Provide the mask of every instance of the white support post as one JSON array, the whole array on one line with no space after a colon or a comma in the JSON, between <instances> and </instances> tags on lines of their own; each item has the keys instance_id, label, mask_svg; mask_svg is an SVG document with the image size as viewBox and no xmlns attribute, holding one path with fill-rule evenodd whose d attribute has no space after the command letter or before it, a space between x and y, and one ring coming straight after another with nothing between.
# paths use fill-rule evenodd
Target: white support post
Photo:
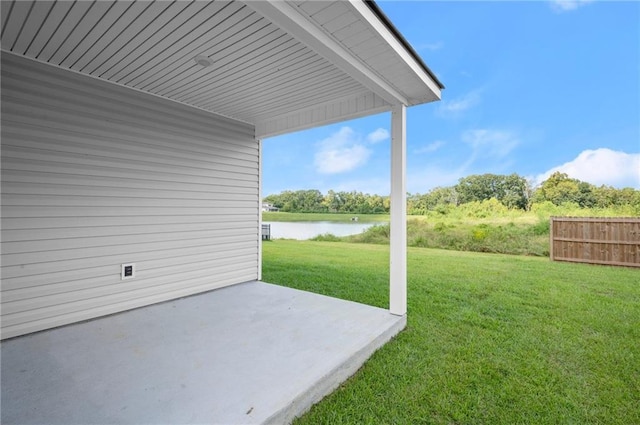
<instances>
[{"instance_id":1,"label":"white support post","mask_svg":"<svg viewBox=\"0 0 640 425\"><path fill-rule=\"evenodd\" d=\"M392 107L391 138L391 179L390 212L390 312L395 315L405 315L407 311L407 242L406 219L406 106L399 104Z\"/></svg>"},{"instance_id":2,"label":"white support post","mask_svg":"<svg viewBox=\"0 0 640 425\"><path fill-rule=\"evenodd\" d=\"M262 139L257 139L258 147L258 253L257 276L257 280L260 281L262 280L262 247L263 243L262 236L262 184L263 180L262 159L262 155L263 151L262 146Z\"/></svg>"}]
</instances>

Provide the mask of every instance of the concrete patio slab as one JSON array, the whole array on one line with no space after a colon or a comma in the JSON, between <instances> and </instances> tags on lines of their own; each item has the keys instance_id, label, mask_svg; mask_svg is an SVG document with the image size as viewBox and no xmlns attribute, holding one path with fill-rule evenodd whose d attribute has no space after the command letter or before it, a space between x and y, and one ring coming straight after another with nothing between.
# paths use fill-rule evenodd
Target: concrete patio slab
<instances>
[{"instance_id":1,"label":"concrete patio slab","mask_svg":"<svg viewBox=\"0 0 640 425\"><path fill-rule=\"evenodd\" d=\"M249 282L206 293L1 342L1 423L6 424L229 424L288 423L334 389L357 370L373 352L405 327L406 318L392 315L386 310L260 282Z\"/></svg>"}]
</instances>

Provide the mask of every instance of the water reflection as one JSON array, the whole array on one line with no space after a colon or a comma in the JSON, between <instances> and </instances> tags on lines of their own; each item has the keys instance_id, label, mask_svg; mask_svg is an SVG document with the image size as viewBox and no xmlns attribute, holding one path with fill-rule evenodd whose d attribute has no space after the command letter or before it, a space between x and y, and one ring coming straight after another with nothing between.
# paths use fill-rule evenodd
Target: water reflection
<instances>
[{"instance_id":1,"label":"water reflection","mask_svg":"<svg viewBox=\"0 0 640 425\"><path fill-rule=\"evenodd\" d=\"M303 240L310 239L316 236L328 233L338 236L346 236L360 233L377 223L361 223L357 222L351 223L319 222L264 222L263 224L271 224L271 239L290 239Z\"/></svg>"}]
</instances>

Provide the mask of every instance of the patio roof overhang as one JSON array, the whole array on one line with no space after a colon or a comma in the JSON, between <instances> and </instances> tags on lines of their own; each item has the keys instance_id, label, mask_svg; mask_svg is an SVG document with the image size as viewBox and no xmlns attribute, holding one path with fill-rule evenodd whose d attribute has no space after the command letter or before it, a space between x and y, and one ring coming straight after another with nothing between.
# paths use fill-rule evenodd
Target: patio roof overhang
<instances>
[{"instance_id":1,"label":"patio roof overhang","mask_svg":"<svg viewBox=\"0 0 640 425\"><path fill-rule=\"evenodd\" d=\"M371 352L404 327L406 308L406 272L405 107L438 100L443 86L374 4L361 0L335 1L174 1L1 1L2 55L17 55L254 125L257 139L391 110L391 247L390 312L399 317L385 316L366 308L362 320L369 326L374 313L383 323L374 325L363 346L336 340L334 353L342 363L327 363L322 373L337 374L340 382L357 369ZM38 413L47 391L57 385L48 384L36 389L19 372L13 384L3 385L3 399L14 390L18 400L13 411L22 416L26 411ZM3 366L23 359L72 361L75 357L57 359L42 349L27 357L21 341L30 344L49 333L42 333L14 341L15 356L3 356ZM315 381L306 385L313 393L290 409L292 418L332 389L334 382L318 390ZM158 364L125 352L104 363L107 371L123 357L135 368ZM344 312L339 318L352 333L354 313L339 301L335 307ZM272 364L263 362L254 374L259 378L267 371L274 373ZM188 379L201 384L201 367L196 364ZM253 301L261 301L263 296L248 296L238 284L230 289ZM234 412L243 418L253 413L253 403ZM132 399L132 405L148 418L149 407ZM78 386L79 399L90 400L93 393ZM294 357L301 348L316 352L317 347L290 346ZM251 361L263 355L259 349L244 356ZM154 356L162 354L164 341L150 350ZM179 405L189 416L192 399ZM262 422L266 416L256 409L254 422ZM213 379L212 385L225 392L229 388ZM298 341L301 332L296 326L289 334ZM25 398L15 389L24 389L35 401ZM304 318L308 318L309 307L300 303ZM285 371L291 370L286 357L280 361ZM349 345L349 350L347 364L341 347ZM94 379L77 381L94 387ZM60 385L68 388L65 374ZM211 403L201 403L207 413ZM270 396L261 386L259 390L263 396ZM42 379L33 368L31 376ZM155 403L164 403L163 398L154 398ZM244 313L254 314L251 305ZM305 322L300 327L313 331ZM60 344L55 338L45 343ZM42 417L51 418L46 408ZM279 296L272 304L284 302ZM310 302L315 303L319 296L312 296ZM150 413L163 414L161 408ZM334 328L328 327L323 331L331 333ZM251 322L260 324L261 316ZM234 331L243 338L242 329ZM91 361L87 370L94 371ZM56 366L48 371L58 373ZM295 318L286 323L297 324Z\"/></svg>"},{"instance_id":2,"label":"patio roof overhang","mask_svg":"<svg viewBox=\"0 0 640 425\"><path fill-rule=\"evenodd\" d=\"M305 0L277 1L106 1L33 1L1 0L2 51L146 93L253 125L259 139L391 110L391 199L390 312L399 316L406 312L406 107L439 100L443 86L374 2L363 0L329 1Z\"/></svg>"},{"instance_id":3,"label":"patio roof overhang","mask_svg":"<svg viewBox=\"0 0 640 425\"><path fill-rule=\"evenodd\" d=\"M255 126L257 139L391 110L394 105L410 106L438 100L443 86L425 65L374 3L360 0L338 1L213 1L209 2L111 1L86 2L82 1L8 1L2 0L2 50L249 123ZM196 63L198 57L205 66Z\"/></svg>"}]
</instances>

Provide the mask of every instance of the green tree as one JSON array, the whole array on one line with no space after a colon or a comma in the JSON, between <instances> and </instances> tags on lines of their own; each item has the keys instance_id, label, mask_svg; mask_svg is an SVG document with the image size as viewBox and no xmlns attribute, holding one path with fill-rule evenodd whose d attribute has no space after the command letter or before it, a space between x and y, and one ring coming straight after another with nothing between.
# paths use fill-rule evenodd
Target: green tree
<instances>
[{"instance_id":1,"label":"green tree","mask_svg":"<svg viewBox=\"0 0 640 425\"><path fill-rule=\"evenodd\" d=\"M467 177L461 178L455 189L459 197L459 203L462 204L475 201L480 202L494 198L499 201L508 208L528 210L529 204L529 185L526 179L516 174L506 175L487 174L473 175Z\"/></svg>"},{"instance_id":2,"label":"green tree","mask_svg":"<svg viewBox=\"0 0 640 425\"><path fill-rule=\"evenodd\" d=\"M409 194L408 199L408 205L407 209L409 214L420 215L425 214L429 211L435 211L433 210L443 211L452 206L456 206L458 203L458 194L455 187L451 186L452 187L435 187L425 194Z\"/></svg>"},{"instance_id":3,"label":"green tree","mask_svg":"<svg viewBox=\"0 0 640 425\"><path fill-rule=\"evenodd\" d=\"M577 204L582 208L588 208L594 206L598 201L598 197L594 190L594 186L586 182L571 178L565 173L555 172L546 180L541 185L536 191L534 197L534 202L540 202L549 201L556 205L560 205L572 202Z\"/></svg>"},{"instance_id":4,"label":"green tree","mask_svg":"<svg viewBox=\"0 0 640 425\"><path fill-rule=\"evenodd\" d=\"M330 189L325 196L318 190L312 189L310 190L284 191L279 194L270 194L263 199L264 202L268 202L279 208L282 212L304 212L308 213L315 212L354 213L362 214L379 213L384 213L389 211L389 198L378 195L371 195L356 191L346 192L347 191L336 192Z\"/></svg>"},{"instance_id":5,"label":"green tree","mask_svg":"<svg viewBox=\"0 0 640 425\"><path fill-rule=\"evenodd\" d=\"M629 187L618 189L609 186L601 185L603 186L591 188L595 204L593 205L599 208L605 208L631 206L640 209L640 191Z\"/></svg>"}]
</instances>

